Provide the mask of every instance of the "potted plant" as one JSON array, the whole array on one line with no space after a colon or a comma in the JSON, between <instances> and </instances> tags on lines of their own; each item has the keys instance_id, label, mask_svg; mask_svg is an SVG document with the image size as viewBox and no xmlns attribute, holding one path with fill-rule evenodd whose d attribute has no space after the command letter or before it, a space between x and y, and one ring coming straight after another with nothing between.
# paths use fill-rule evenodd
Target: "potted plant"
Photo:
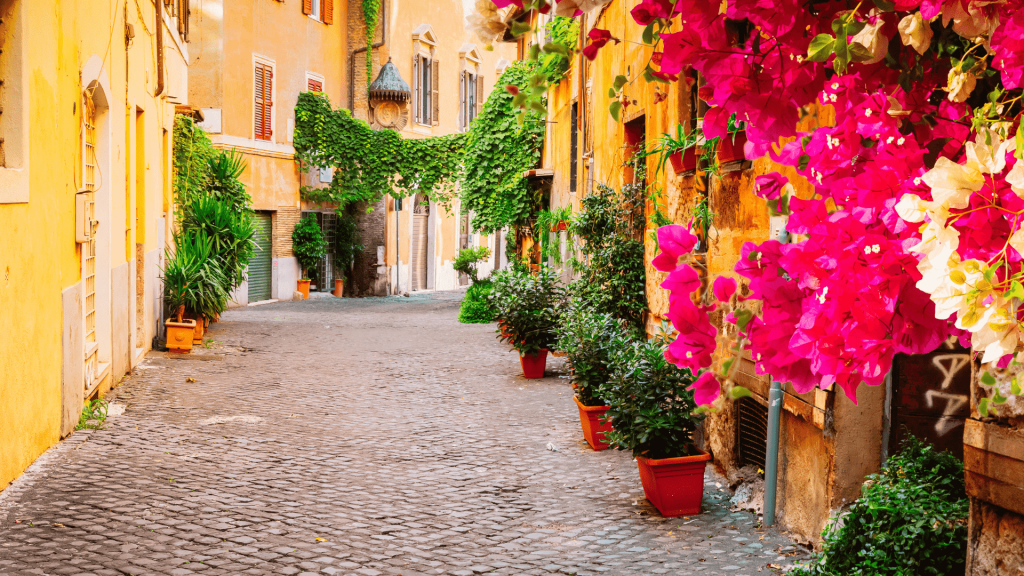
<instances>
[{"instance_id":1,"label":"potted plant","mask_svg":"<svg viewBox=\"0 0 1024 576\"><path fill-rule=\"evenodd\" d=\"M182 353L190 353L193 346L194 332L196 325L196 321L184 318L186 294L193 289L193 281L187 268L183 254L166 249L165 264L162 277L164 284L164 296L166 305L171 312L172 317L165 321L167 347L171 352Z\"/></svg>"},{"instance_id":2,"label":"potted plant","mask_svg":"<svg viewBox=\"0 0 1024 576\"><path fill-rule=\"evenodd\" d=\"M686 388L695 381L691 373L668 362L665 357L666 343L660 339L625 342L612 352L613 373L610 384L604 393L609 409L606 416L615 422L615 428L606 434L606 438L618 449L630 450L636 459L646 498L666 517L700 514L704 480L704 469L711 456L694 445L692 435L701 417L694 414L696 407L693 393Z\"/></svg>"},{"instance_id":3,"label":"potted plant","mask_svg":"<svg viewBox=\"0 0 1024 576\"><path fill-rule=\"evenodd\" d=\"M480 263L487 260L491 256L492 252L488 247L480 246L480 247L461 249L453 261L453 269L457 272L467 275L473 284L479 283L478 272L478 267Z\"/></svg>"},{"instance_id":4,"label":"potted plant","mask_svg":"<svg viewBox=\"0 0 1024 576\"><path fill-rule=\"evenodd\" d=\"M605 399L605 392L611 376L611 350L621 345L622 339L630 339L637 336L622 328L621 322L609 314L597 313L588 302L582 299L575 299L563 315L557 331L558 338L557 347L565 352L570 370L570 379L575 393L574 399L579 411L582 429L587 443L596 451L606 449L609 444L605 435L612 430L612 422L606 417L609 407Z\"/></svg>"},{"instance_id":5,"label":"potted plant","mask_svg":"<svg viewBox=\"0 0 1024 576\"><path fill-rule=\"evenodd\" d=\"M307 214L300 219L292 234L294 252L298 261L302 275L298 282L298 289L303 295L304 299L308 299L310 282L309 271L317 266L326 257L326 242L322 230L317 222L315 215Z\"/></svg>"},{"instance_id":6,"label":"potted plant","mask_svg":"<svg viewBox=\"0 0 1024 576\"><path fill-rule=\"evenodd\" d=\"M501 281L496 283L492 301L495 305L496 315L504 331L499 339L512 345L520 354L522 369L526 378L535 379L543 378L548 350L555 340L555 331L563 298L563 290L554 271L550 267L541 266L535 275L518 267L503 275Z\"/></svg>"},{"instance_id":7,"label":"potted plant","mask_svg":"<svg viewBox=\"0 0 1024 576\"><path fill-rule=\"evenodd\" d=\"M166 262L163 275L166 302L174 317L166 323L168 329L167 340L169 349L185 352L191 349L197 338L201 339L203 332L198 329L204 318L210 318L223 311L228 297L225 287L228 281L213 253L212 243L203 231L189 230L180 233L175 239L175 250L166 252ZM185 319L186 314L192 319Z\"/></svg>"},{"instance_id":8,"label":"potted plant","mask_svg":"<svg viewBox=\"0 0 1024 576\"><path fill-rule=\"evenodd\" d=\"M699 128L685 134L683 124L678 124L675 137L665 132L650 152L659 156L656 173L660 173L667 163L671 163L673 169L676 174L695 170L697 166L697 145L703 136Z\"/></svg>"},{"instance_id":9,"label":"potted plant","mask_svg":"<svg viewBox=\"0 0 1024 576\"><path fill-rule=\"evenodd\" d=\"M745 124L742 122L737 122L735 114L732 114L728 122L727 130L728 136L720 139L718 143L718 161L721 163L745 159L744 149L747 139L745 132Z\"/></svg>"},{"instance_id":10,"label":"potted plant","mask_svg":"<svg viewBox=\"0 0 1024 576\"><path fill-rule=\"evenodd\" d=\"M334 297L343 297L344 282L350 271L356 255L364 249L363 245L359 243L359 233L355 217L336 208L336 213L338 217L335 229L334 266L340 277L335 279Z\"/></svg>"}]
</instances>

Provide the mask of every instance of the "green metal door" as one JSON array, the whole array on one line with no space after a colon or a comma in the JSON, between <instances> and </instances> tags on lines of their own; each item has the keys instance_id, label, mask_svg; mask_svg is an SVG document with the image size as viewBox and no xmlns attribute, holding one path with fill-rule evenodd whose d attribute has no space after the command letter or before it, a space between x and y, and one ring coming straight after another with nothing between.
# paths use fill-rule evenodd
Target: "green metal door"
<instances>
[{"instance_id":1,"label":"green metal door","mask_svg":"<svg viewBox=\"0 0 1024 576\"><path fill-rule=\"evenodd\" d=\"M257 302L271 299L272 289L272 219L270 214L258 213L255 216L256 231L254 235L255 246L253 254L248 266L248 302Z\"/></svg>"}]
</instances>

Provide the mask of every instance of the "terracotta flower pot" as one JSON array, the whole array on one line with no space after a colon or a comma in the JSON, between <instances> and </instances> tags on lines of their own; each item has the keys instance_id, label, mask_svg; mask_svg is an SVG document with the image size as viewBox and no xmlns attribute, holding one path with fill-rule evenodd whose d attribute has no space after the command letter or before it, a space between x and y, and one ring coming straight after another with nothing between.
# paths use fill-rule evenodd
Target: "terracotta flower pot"
<instances>
[{"instance_id":1,"label":"terracotta flower pot","mask_svg":"<svg viewBox=\"0 0 1024 576\"><path fill-rule=\"evenodd\" d=\"M344 280L342 279L335 279L335 285L333 293L334 296L339 298L343 296L343 292Z\"/></svg>"},{"instance_id":2,"label":"terracotta flower pot","mask_svg":"<svg viewBox=\"0 0 1024 576\"><path fill-rule=\"evenodd\" d=\"M640 456L636 458L643 487L647 498L664 517L672 517L699 514L701 510L706 463L712 458L709 453L702 451L700 455L662 459L650 459Z\"/></svg>"},{"instance_id":3,"label":"terracotta flower pot","mask_svg":"<svg viewBox=\"0 0 1024 576\"><path fill-rule=\"evenodd\" d=\"M548 349L541 348L538 352L520 356L524 377L528 379L540 379L544 377L544 372L546 364L546 360Z\"/></svg>"},{"instance_id":4,"label":"terracotta flower pot","mask_svg":"<svg viewBox=\"0 0 1024 576\"><path fill-rule=\"evenodd\" d=\"M568 224L567 221L559 221L557 224L551 227L551 232L556 232L567 231Z\"/></svg>"},{"instance_id":5,"label":"terracotta flower pot","mask_svg":"<svg viewBox=\"0 0 1024 576\"><path fill-rule=\"evenodd\" d=\"M197 323L193 320L184 319L180 322L176 322L172 320L165 321L166 333L166 341L169 351L179 353L189 353L193 347L194 331Z\"/></svg>"},{"instance_id":6,"label":"terracotta flower pot","mask_svg":"<svg viewBox=\"0 0 1024 576\"><path fill-rule=\"evenodd\" d=\"M723 138L719 141L718 150L718 160L721 163L745 159L744 150L744 146L747 141L745 131L739 131L734 136L730 135Z\"/></svg>"},{"instance_id":7,"label":"terracotta flower pot","mask_svg":"<svg viewBox=\"0 0 1024 576\"><path fill-rule=\"evenodd\" d=\"M194 324L193 341L193 345L201 345L203 342L203 337L206 331L205 328L205 321L201 319L193 320Z\"/></svg>"},{"instance_id":8,"label":"terracotta flower pot","mask_svg":"<svg viewBox=\"0 0 1024 576\"><path fill-rule=\"evenodd\" d=\"M307 279L299 279L297 290L302 293L304 299L309 299L309 292L311 280Z\"/></svg>"},{"instance_id":9,"label":"terracotta flower pot","mask_svg":"<svg viewBox=\"0 0 1024 576\"><path fill-rule=\"evenodd\" d=\"M610 445L604 440L605 434L613 429L611 422L603 422L605 414L610 408L607 406L586 406L580 402L577 396L572 397L577 405L579 410L581 425L587 443L596 451L605 450Z\"/></svg>"},{"instance_id":10,"label":"terracotta flower pot","mask_svg":"<svg viewBox=\"0 0 1024 576\"><path fill-rule=\"evenodd\" d=\"M696 147L691 147L684 150L678 151L670 155L669 159L676 174L689 171L695 170L697 164Z\"/></svg>"}]
</instances>

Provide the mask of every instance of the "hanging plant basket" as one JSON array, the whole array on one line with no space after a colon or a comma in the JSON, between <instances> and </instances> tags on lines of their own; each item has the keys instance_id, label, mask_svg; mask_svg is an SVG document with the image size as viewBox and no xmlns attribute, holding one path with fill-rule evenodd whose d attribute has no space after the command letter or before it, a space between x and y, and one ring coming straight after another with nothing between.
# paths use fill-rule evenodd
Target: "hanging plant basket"
<instances>
[{"instance_id":1,"label":"hanging plant basket","mask_svg":"<svg viewBox=\"0 0 1024 576\"><path fill-rule=\"evenodd\" d=\"M563 220L559 222L550 228L552 232L558 232L567 231L568 227L568 222Z\"/></svg>"}]
</instances>

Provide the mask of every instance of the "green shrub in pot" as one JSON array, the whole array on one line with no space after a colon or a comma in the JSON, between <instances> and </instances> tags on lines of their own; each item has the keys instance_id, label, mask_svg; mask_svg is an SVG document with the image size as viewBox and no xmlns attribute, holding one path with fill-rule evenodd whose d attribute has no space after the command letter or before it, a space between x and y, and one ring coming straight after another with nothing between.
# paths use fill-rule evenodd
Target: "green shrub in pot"
<instances>
[{"instance_id":1,"label":"green shrub in pot","mask_svg":"<svg viewBox=\"0 0 1024 576\"><path fill-rule=\"evenodd\" d=\"M695 379L689 370L679 368L667 361L664 355L667 344L661 339L634 339L623 336L610 338L611 360L614 368L610 382L603 392L609 408L606 416L615 423L615 430L605 435L610 443L620 450L629 450L635 455L651 459L673 458L697 454L692 435L703 416L693 414L697 408L692 391L686 389Z\"/></svg>"},{"instance_id":2,"label":"green shrub in pot","mask_svg":"<svg viewBox=\"0 0 1024 576\"><path fill-rule=\"evenodd\" d=\"M555 271L542 265L536 274L532 274L523 267L514 267L497 276L491 301L495 309L495 315L503 331L499 338L513 346L521 355L526 356L551 347L556 341L555 331L559 321L560 310L564 303L564 290Z\"/></svg>"},{"instance_id":3,"label":"green shrub in pot","mask_svg":"<svg viewBox=\"0 0 1024 576\"><path fill-rule=\"evenodd\" d=\"M175 251L167 250L163 276L165 291L165 301L173 315L178 316L183 306L184 311L197 317L211 319L225 310L229 295L226 290L228 281L217 258L212 240L202 231L190 230L179 233L175 240Z\"/></svg>"},{"instance_id":4,"label":"green shrub in pot","mask_svg":"<svg viewBox=\"0 0 1024 576\"><path fill-rule=\"evenodd\" d=\"M309 280L309 271L316 268L326 255L327 242L315 216L311 214L303 216L295 227L292 235L294 252L302 273L301 280Z\"/></svg>"},{"instance_id":5,"label":"green shrub in pot","mask_svg":"<svg viewBox=\"0 0 1024 576\"><path fill-rule=\"evenodd\" d=\"M612 375L612 344L641 338L632 327L623 327L623 322L610 314L598 312L586 300L574 299L562 315L560 324L556 330L558 350L565 351L570 370L570 381L579 400L584 406L606 406L605 392Z\"/></svg>"}]
</instances>

